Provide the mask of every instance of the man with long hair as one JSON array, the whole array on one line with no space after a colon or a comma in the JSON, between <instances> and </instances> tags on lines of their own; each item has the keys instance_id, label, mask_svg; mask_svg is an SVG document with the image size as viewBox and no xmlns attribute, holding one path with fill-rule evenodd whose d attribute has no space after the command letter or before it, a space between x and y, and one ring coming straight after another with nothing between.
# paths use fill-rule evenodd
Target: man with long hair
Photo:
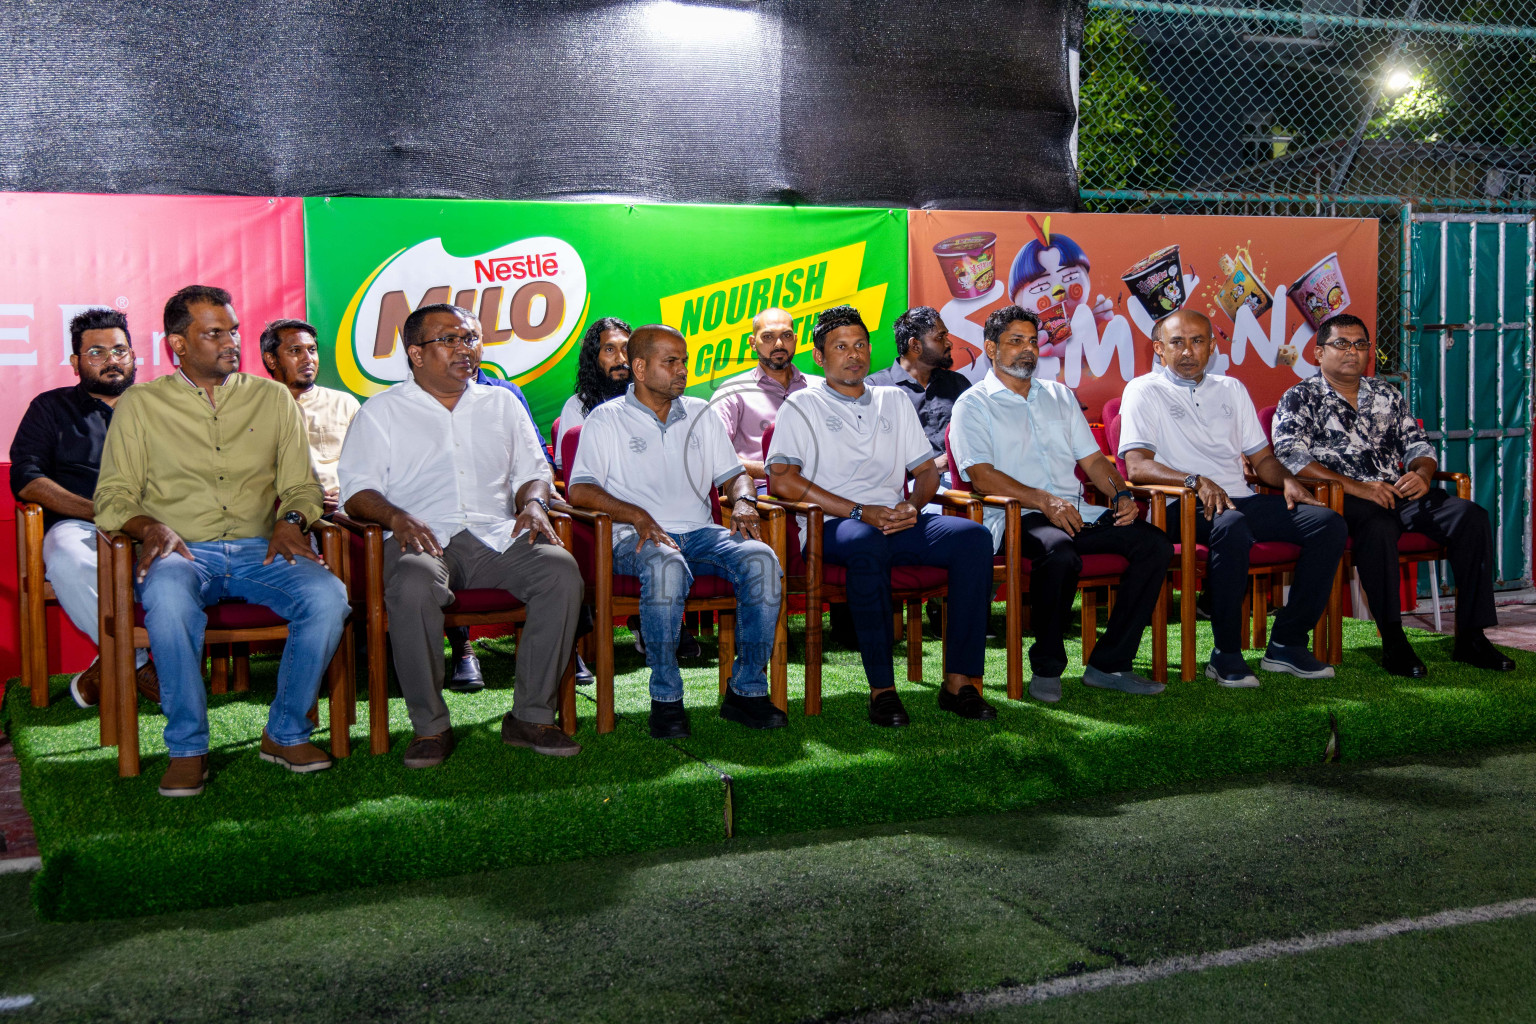
<instances>
[{"instance_id":1,"label":"man with long hair","mask_svg":"<svg viewBox=\"0 0 1536 1024\"><path fill-rule=\"evenodd\" d=\"M577 392L563 405L554 439L554 458L557 469L563 469L562 437L573 427L580 426L595 407L626 392L631 380L627 352L631 328L624 320L614 317L604 317L595 321L585 332L578 356Z\"/></svg>"}]
</instances>

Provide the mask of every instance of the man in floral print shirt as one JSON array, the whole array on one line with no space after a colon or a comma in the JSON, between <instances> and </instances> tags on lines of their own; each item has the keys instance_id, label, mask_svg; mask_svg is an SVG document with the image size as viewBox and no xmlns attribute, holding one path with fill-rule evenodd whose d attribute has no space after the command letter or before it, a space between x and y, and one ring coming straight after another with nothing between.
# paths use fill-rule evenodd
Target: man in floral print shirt
<instances>
[{"instance_id":1,"label":"man in floral print shirt","mask_svg":"<svg viewBox=\"0 0 1536 1024\"><path fill-rule=\"evenodd\" d=\"M1403 531L1421 532L1446 547L1457 584L1455 660L1490 670L1511 671L1515 664L1487 640L1483 630L1496 624L1492 579L1493 545L1488 513L1479 506L1430 485L1437 467L1434 452L1397 389L1364 373L1371 359L1371 342L1364 322L1351 314L1338 314L1321 323L1316 337L1320 374L1295 385L1278 402L1273 430L1273 452L1293 473L1338 479L1345 489L1342 512L1353 540L1354 562L1383 639L1383 665L1391 674L1419 679L1428 673L1403 634L1398 597L1398 539Z\"/></svg>"}]
</instances>

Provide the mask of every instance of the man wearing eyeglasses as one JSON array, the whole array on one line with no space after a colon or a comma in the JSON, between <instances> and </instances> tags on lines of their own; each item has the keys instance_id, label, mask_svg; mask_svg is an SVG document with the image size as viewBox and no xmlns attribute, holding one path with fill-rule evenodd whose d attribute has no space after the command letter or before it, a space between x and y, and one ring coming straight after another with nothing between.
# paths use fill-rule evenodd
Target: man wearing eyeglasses
<instances>
[{"instance_id":1,"label":"man wearing eyeglasses","mask_svg":"<svg viewBox=\"0 0 1536 1024\"><path fill-rule=\"evenodd\" d=\"M1336 479L1344 486L1343 515L1353 539L1353 560L1383 640L1383 666L1390 674L1421 679L1428 671L1409 645L1400 623L1398 541L1403 530L1425 534L1449 549L1449 559L1458 587L1454 660L1487 670L1511 671L1516 665L1485 638L1484 629L1497 624L1492 578L1494 549L1489 515L1482 507L1431 485L1437 466L1434 452L1398 389L1365 373L1371 364L1371 341L1364 321L1350 314L1336 314L1319 325L1316 342L1320 374L1294 386L1279 400L1273 430L1275 455L1294 472Z\"/></svg>"},{"instance_id":2,"label":"man wearing eyeglasses","mask_svg":"<svg viewBox=\"0 0 1536 1024\"><path fill-rule=\"evenodd\" d=\"M135 382L136 364L125 314L99 307L79 313L70 323L71 365L79 384L47 391L33 399L20 423L10 451L12 492L20 500L39 504L44 510L45 533L42 547L45 575L70 621L94 642L98 641L97 568L93 498L99 473L103 446L118 398ZM100 702L100 659L70 680L70 694L81 708ZM138 690L152 701L159 701L158 680L146 650L136 650Z\"/></svg>"},{"instance_id":3,"label":"man wearing eyeglasses","mask_svg":"<svg viewBox=\"0 0 1536 1024\"><path fill-rule=\"evenodd\" d=\"M339 464L343 506L349 515L385 526L385 600L394 662L415 735L403 757L408 769L440 766L456 746L449 711L442 697L444 610L458 589L502 588L527 606L527 618L518 646L512 710L502 719L502 741L551 756L571 756L581 749L556 726L559 681L571 656L583 586L576 560L561 545L546 514L554 496L542 447L526 412L507 389L474 383L481 356L480 324L470 312L445 303L420 307L405 320L401 334L412 377L368 399L348 432Z\"/></svg>"},{"instance_id":4,"label":"man wearing eyeglasses","mask_svg":"<svg viewBox=\"0 0 1536 1024\"><path fill-rule=\"evenodd\" d=\"M307 530L321 515L322 492L313 470L303 420L287 388L269 379L240 372L240 324L227 290L194 284L169 298L164 309L165 338L180 362L176 371L127 391L119 402L104 447L94 506L97 525L105 531L122 530L140 543L134 581L160 678L170 764L158 787L164 797L188 797L202 793L208 774L209 727L202 665L207 606L230 597L265 606L288 623L276 692L260 742L260 758L299 773L330 768L330 755L308 742L314 726L307 717L349 614L345 587L316 554Z\"/></svg>"}]
</instances>

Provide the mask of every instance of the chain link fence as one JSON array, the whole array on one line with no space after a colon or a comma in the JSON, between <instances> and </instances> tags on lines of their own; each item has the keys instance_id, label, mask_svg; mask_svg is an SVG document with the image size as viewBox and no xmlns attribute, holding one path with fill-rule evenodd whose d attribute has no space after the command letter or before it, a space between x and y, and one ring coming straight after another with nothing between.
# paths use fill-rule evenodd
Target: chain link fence
<instances>
[{"instance_id":1,"label":"chain link fence","mask_svg":"<svg viewBox=\"0 0 1536 1024\"><path fill-rule=\"evenodd\" d=\"M1410 210L1528 211L1536 207L1536 27L1536 0L1383 0L1290 0L1247 9L1139 0L1090 0L1083 36L1079 157L1082 205L1092 211L1377 217L1380 221L1378 361L1386 374L1401 369L1403 253Z\"/></svg>"}]
</instances>

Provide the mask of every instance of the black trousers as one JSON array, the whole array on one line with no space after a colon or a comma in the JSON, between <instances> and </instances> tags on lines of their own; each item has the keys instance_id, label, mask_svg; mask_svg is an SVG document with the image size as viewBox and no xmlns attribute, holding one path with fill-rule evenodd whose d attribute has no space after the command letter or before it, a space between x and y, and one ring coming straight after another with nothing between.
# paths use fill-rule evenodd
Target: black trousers
<instances>
[{"instance_id":1,"label":"black trousers","mask_svg":"<svg viewBox=\"0 0 1536 1024\"><path fill-rule=\"evenodd\" d=\"M1456 631L1485 629L1496 624L1493 583L1493 535L1487 511L1471 501L1460 499L1437 487L1423 497L1412 501L1400 500L1394 509L1387 509L1369 500L1346 495L1343 502L1343 514L1354 542L1353 560L1373 615L1380 624L1400 624L1398 539L1405 530L1424 534L1448 548L1450 563L1458 589L1455 611Z\"/></svg>"},{"instance_id":2,"label":"black trousers","mask_svg":"<svg viewBox=\"0 0 1536 1024\"><path fill-rule=\"evenodd\" d=\"M1334 576L1349 533L1343 518L1326 508L1301 504L1289 510L1282 495L1261 494L1234 498L1235 510L1224 511L1208 522L1201 510L1196 514L1196 540L1209 548L1206 582L1212 605L1211 622L1216 651L1237 654L1241 649L1242 604L1248 581L1250 547L1257 541L1289 542L1301 548L1286 605L1277 610L1270 641L1279 646L1305 646L1309 633L1326 607ZM1167 511L1170 537L1178 538L1179 502L1173 502Z\"/></svg>"},{"instance_id":3,"label":"black trousers","mask_svg":"<svg viewBox=\"0 0 1536 1024\"><path fill-rule=\"evenodd\" d=\"M1030 512L1021 517L1021 554L1031 560L1029 591L1031 606L1031 629L1035 638L1030 650L1031 671L1040 676L1060 676L1067 664L1063 635L1073 604L1084 555L1111 554L1123 556L1128 562L1103 638L1095 647L1088 663L1107 673L1129 670L1143 633L1152 616L1174 547L1158 529L1143 521L1084 530L1073 537L1053 525L1042 512Z\"/></svg>"}]
</instances>

